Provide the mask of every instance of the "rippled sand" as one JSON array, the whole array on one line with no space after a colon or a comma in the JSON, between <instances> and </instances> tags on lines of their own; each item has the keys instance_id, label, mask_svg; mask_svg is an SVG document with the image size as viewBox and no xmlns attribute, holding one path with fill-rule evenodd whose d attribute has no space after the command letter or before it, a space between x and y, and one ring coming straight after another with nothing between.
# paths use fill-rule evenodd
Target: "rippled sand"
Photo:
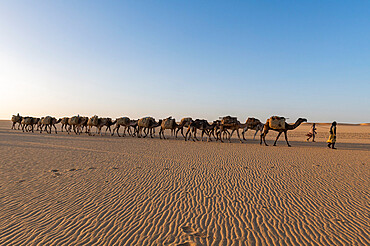
<instances>
[{"instance_id":1,"label":"rippled sand","mask_svg":"<svg viewBox=\"0 0 370 246\"><path fill-rule=\"evenodd\" d=\"M319 125L318 143L304 142L309 125L304 125L288 134L292 148L286 147L283 136L277 147L260 146L258 140L252 141L252 131L248 133L247 144L241 144L235 139L230 143L186 142L182 140L139 139L130 137L121 137L56 134L24 133L10 129L10 122L0 120L0 245L370 245L369 204L370 126L338 126L338 150L327 149L325 142L327 138L329 126ZM276 134L270 132L266 140L271 144Z\"/></svg>"}]
</instances>

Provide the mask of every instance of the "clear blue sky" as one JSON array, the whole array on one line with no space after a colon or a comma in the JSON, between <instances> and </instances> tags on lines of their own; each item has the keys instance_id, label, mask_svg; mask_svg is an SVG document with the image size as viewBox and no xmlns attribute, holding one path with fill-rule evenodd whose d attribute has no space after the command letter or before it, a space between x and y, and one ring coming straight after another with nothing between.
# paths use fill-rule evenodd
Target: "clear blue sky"
<instances>
[{"instance_id":1,"label":"clear blue sky","mask_svg":"<svg viewBox=\"0 0 370 246\"><path fill-rule=\"evenodd\" d=\"M306 117L309 121L322 122L370 122L370 1L67 1L0 1L0 119L8 119L14 114L42 116L53 115L58 117L78 114L90 116L94 114L113 117L126 116L133 118L150 115L160 119L171 115L177 118L188 116L205 118L212 120L224 115L236 115L242 122L251 115L264 120L272 115L287 116L292 121L299 117Z\"/></svg>"}]
</instances>

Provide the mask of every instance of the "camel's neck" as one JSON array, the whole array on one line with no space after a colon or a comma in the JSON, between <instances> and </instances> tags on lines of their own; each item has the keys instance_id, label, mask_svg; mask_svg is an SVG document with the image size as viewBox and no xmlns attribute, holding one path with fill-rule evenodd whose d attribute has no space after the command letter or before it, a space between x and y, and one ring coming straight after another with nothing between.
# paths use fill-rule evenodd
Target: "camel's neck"
<instances>
[{"instance_id":1,"label":"camel's neck","mask_svg":"<svg viewBox=\"0 0 370 246\"><path fill-rule=\"evenodd\" d=\"M292 130L298 127L302 122L303 121L297 120L294 124L290 125L292 124L287 124L287 127L285 127L289 130Z\"/></svg>"},{"instance_id":2,"label":"camel's neck","mask_svg":"<svg viewBox=\"0 0 370 246\"><path fill-rule=\"evenodd\" d=\"M239 127L242 128L248 127L246 126L249 124L246 123L239 123Z\"/></svg>"}]
</instances>

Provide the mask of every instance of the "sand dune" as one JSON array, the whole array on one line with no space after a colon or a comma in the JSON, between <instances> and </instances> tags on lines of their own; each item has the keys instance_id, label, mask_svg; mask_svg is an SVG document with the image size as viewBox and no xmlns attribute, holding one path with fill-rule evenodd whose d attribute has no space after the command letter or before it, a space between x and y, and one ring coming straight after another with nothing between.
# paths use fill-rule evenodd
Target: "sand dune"
<instances>
[{"instance_id":1,"label":"sand dune","mask_svg":"<svg viewBox=\"0 0 370 246\"><path fill-rule=\"evenodd\" d=\"M10 121L0 121L0 245L370 245L369 200L370 126L338 126L338 151L326 148L325 143L329 126L318 126L318 143L304 142L304 135L311 126L305 125L288 134L293 148L288 148L282 138L277 147L260 146L258 140L252 141L253 132L248 132L248 142L242 145L235 139L230 143L186 142L182 140L139 139L130 137L90 136L82 135L24 133L10 129ZM266 140L271 144L276 134L270 132Z\"/></svg>"}]
</instances>

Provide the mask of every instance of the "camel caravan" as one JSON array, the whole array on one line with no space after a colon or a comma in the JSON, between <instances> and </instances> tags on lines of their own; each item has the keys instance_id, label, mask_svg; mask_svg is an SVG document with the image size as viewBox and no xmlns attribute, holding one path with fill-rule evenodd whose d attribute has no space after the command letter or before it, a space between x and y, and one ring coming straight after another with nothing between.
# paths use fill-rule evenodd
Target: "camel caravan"
<instances>
[{"instance_id":1,"label":"camel caravan","mask_svg":"<svg viewBox=\"0 0 370 246\"><path fill-rule=\"evenodd\" d=\"M308 121L301 117L293 124L286 123L286 118L277 116L273 116L267 119L266 123L262 123L259 119L253 118L248 118L245 123L241 123L236 117L226 116L210 123L204 119L196 119L194 120L190 117L183 118L179 123L174 118L170 117L156 121L153 117L146 117L136 120L125 117L117 118L115 121L110 118L103 118L96 115L89 117L82 116L64 117L59 119L49 116L39 118L27 116L23 117L18 114L11 117L12 125L11 129L18 130L22 129L23 132L34 132L34 128L41 133L44 131L51 135L53 128L56 135L57 133L57 124L61 122L61 132L65 131L69 134L73 132L78 135L85 133L91 136L97 134L103 136L103 127L105 127L104 135L108 132L112 137L115 133L120 137L130 136L139 138L154 137L156 128L159 128L159 138L166 139L164 132L168 129L173 137L178 138L178 133L180 132L185 141L193 140L194 141L203 141L204 137L208 142L213 140L222 142L226 141L231 142L231 138L235 132L240 142L246 141L245 134L248 130L255 130L253 141L258 132L260 132L260 144L264 143L267 146L265 138L270 129L279 132L273 145L276 146L276 143L282 133L284 133L287 145L290 147L287 136L287 131L296 129L302 123ZM119 131L121 127L124 129L121 136ZM200 132L200 140L197 136L197 132ZM95 133L92 132L95 127Z\"/></svg>"}]
</instances>

